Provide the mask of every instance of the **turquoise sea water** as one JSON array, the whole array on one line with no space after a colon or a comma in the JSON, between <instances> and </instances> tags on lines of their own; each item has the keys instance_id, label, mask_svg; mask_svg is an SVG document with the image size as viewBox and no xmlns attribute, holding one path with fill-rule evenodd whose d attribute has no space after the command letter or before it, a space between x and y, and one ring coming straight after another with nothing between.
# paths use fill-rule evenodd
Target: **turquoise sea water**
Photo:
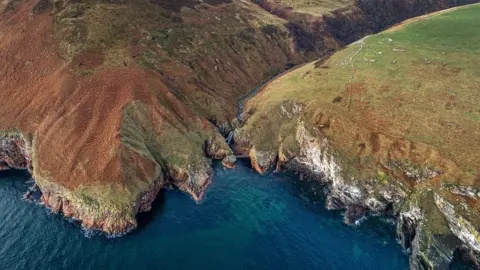
<instances>
[{"instance_id":1,"label":"turquoise sea water","mask_svg":"<svg viewBox=\"0 0 480 270\"><path fill-rule=\"evenodd\" d=\"M183 193L173 190L163 192L156 201L152 212L139 216L140 227L128 235L120 238L108 239L102 235L83 232L77 225L51 213L41 205L24 201L20 198L28 187L28 175L23 172L12 172L0 173L0 269L408 269L408 258L401 250L395 239L394 227L387 218L370 217L357 227L345 226L342 221L342 212L325 210L321 188L312 183L297 180L284 174L261 176L255 173L245 164L239 164L235 170L228 170L215 163L216 175L202 202L198 205Z\"/></svg>"}]
</instances>

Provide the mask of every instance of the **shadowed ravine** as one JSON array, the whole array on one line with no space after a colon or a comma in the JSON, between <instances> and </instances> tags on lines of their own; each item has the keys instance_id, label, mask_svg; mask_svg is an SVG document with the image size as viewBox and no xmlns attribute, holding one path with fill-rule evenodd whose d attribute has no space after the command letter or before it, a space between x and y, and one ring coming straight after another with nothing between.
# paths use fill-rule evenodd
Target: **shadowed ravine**
<instances>
[{"instance_id":1,"label":"shadowed ravine","mask_svg":"<svg viewBox=\"0 0 480 270\"><path fill-rule=\"evenodd\" d=\"M244 96L238 100L237 104L238 108L237 119L241 122L243 121L242 116L244 107L246 103L258 93L267 85L271 82L285 74L298 68L302 66L303 66L303 64L297 65L292 64L288 64L283 72L279 72L263 83L259 85L254 88ZM227 142L229 141L227 137Z\"/></svg>"},{"instance_id":2,"label":"shadowed ravine","mask_svg":"<svg viewBox=\"0 0 480 270\"><path fill-rule=\"evenodd\" d=\"M212 269L246 269L250 268L279 269L352 269L408 269L408 258L401 250L394 237L394 228L386 218L370 217L358 227L344 226L341 212L325 210L321 188L311 183L297 180L282 174L261 176L252 171L247 164L241 163L233 170L228 170L215 163L215 177L202 202L198 205L180 191L168 190L159 195L152 211L139 216L139 228L123 238L108 239L101 235L86 234L91 238L85 237L77 226L58 215L46 214L46 209L39 205L34 205L20 199L28 187L26 181L29 176L22 172L0 173L0 208L0 239L3 244L0 248L0 264L3 269L53 269L66 268L89 269L130 269L134 267L146 269L189 269L193 268Z\"/></svg>"}]
</instances>

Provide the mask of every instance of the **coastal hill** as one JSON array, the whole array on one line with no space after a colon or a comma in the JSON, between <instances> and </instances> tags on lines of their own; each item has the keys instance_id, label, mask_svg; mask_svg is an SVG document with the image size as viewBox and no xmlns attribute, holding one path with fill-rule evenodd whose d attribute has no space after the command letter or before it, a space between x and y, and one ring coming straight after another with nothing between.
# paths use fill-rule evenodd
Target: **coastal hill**
<instances>
[{"instance_id":1,"label":"coastal hill","mask_svg":"<svg viewBox=\"0 0 480 270\"><path fill-rule=\"evenodd\" d=\"M28 169L42 194L43 204L57 213L80 220L83 227L118 236L136 227L136 213L148 210L160 189L174 185L199 201L212 176L211 159L223 159L233 153L223 136L240 126L237 116L237 101L253 88L292 65L304 63L331 53L366 35L375 33L405 19L454 6L468 4L476 1L419 0L385 1L298 1L194 0L168 1L147 0L83 1L53 0L9 0L0 2L0 58L4 63L0 67L0 169ZM468 116L475 120L476 111L468 111Z\"/></svg>"},{"instance_id":2,"label":"coastal hill","mask_svg":"<svg viewBox=\"0 0 480 270\"><path fill-rule=\"evenodd\" d=\"M411 269L445 269L456 251L465 247L480 253L480 95L479 91L480 79L480 5L476 4L435 13L403 22L379 34L367 36L338 52L307 64L272 81L245 105L243 116L246 124L235 132L236 152L248 153L252 161L252 166L262 173L274 167L292 170L324 182L329 187L327 207L331 209L347 209L344 222L353 223L369 212L395 215L398 219L397 232L403 248L412 248Z\"/></svg>"}]
</instances>

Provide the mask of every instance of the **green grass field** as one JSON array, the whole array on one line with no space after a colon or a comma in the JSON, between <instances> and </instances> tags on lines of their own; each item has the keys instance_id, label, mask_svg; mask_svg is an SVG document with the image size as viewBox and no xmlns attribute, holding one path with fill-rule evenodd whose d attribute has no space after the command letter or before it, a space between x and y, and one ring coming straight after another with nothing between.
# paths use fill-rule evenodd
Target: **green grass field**
<instances>
[{"instance_id":1,"label":"green grass field","mask_svg":"<svg viewBox=\"0 0 480 270\"><path fill-rule=\"evenodd\" d=\"M377 173L379 166L395 160L445 171L439 179L432 179L431 184L438 187L441 181L466 185L479 185L480 135L480 22L480 5L477 4L414 19L382 33L364 38L328 58L310 63L274 81L246 105L245 112L253 112L243 130L249 134L257 148L261 148L265 138L279 137L279 139L264 146L265 150L276 148L292 129L285 131L286 121L293 121L276 113L281 103L289 99L305 104L304 119L312 127L319 128L344 155L373 173Z\"/></svg>"}]
</instances>

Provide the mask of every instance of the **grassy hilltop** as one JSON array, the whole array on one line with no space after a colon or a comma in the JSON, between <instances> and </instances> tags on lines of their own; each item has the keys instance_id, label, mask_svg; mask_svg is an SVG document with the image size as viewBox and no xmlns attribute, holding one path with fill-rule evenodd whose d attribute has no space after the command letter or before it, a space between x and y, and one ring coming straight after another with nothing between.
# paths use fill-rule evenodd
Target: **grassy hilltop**
<instances>
[{"instance_id":1,"label":"grassy hilltop","mask_svg":"<svg viewBox=\"0 0 480 270\"><path fill-rule=\"evenodd\" d=\"M0 66L0 169L29 169L43 195L43 204L56 212L81 220L84 227L119 234L136 227L136 213L148 210L160 189L174 185L199 201L212 176L211 159L222 159L232 152L222 136L237 127L237 101L258 84L292 64L303 63L336 50L353 40L404 19L477 0L327 1L282 1L278 2L237 0L117 0L113 1L95 0L76 1L64 0L0 0L0 57L6 64ZM348 63L342 71L350 78L353 72ZM345 108L346 98L334 104L339 108ZM370 66L354 56L355 65ZM477 113L472 110L466 114L474 119ZM350 108L364 103L354 101ZM356 45L346 50L357 50ZM381 64L380 59L373 66Z\"/></svg>"},{"instance_id":2,"label":"grassy hilltop","mask_svg":"<svg viewBox=\"0 0 480 270\"><path fill-rule=\"evenodd\" d=\"M476 5L451 12L433 15L408 21L380 34L364 38L332 56L308 64L272 82L256 97L248 103L245 113L249 119L245 128L260 148L270 148L278 145L278 141L268 142L261 141L263 137L278 133L289 132L288 127L281 127L286 121L276 121L274 111L283 101L293 100L305 104L305 120L333 140L337 147L352 157L364 158L375 156L375 163L393 158L382 145L389 140L398 140L425 145L438 151L425 153L424 165L436 165L443 158L445 167L444 180L455 181L465 184L477 185L480 154L480 115L478 87L480 83L480 21L478 17L480 6ZM366 164L367 169L373 168L371 162Z\"/></svg>"},{"instance_id":3,"label":"grassy hilltop","mask_svg":"<svg viewBox=\"0 0 480 270\"><path fill-rule=\"evenodd\" d=\"M331 56L309 63L274 80L264 87L261 92L246 104L243 115L247 123L235 133L236 151L248 151L256 170L263 171L275 165L279 166L297 160L297 164L318 168L328 177L334 177L331 189L350 201L355 196L373 196L373 201L391 199L384 195L397 186L405 194L401 205L393 209L399 220L399 236L404 247L413 246L412 267L439 268L446 267L441 258L451 257L460 239L478 251L480 247L480 115L480 4L419 17L397 25L382 33L365 37ZM353 186L355 191L366 190L366 195L357 195L348 191ZM369 210L375 210L367 202L357 202ZM336 209L339 200L332 200L331 208ZM310 159L323 148L316 161ZM350 205L346 204L348 214Z\"/></svg>"}]
</instances>

